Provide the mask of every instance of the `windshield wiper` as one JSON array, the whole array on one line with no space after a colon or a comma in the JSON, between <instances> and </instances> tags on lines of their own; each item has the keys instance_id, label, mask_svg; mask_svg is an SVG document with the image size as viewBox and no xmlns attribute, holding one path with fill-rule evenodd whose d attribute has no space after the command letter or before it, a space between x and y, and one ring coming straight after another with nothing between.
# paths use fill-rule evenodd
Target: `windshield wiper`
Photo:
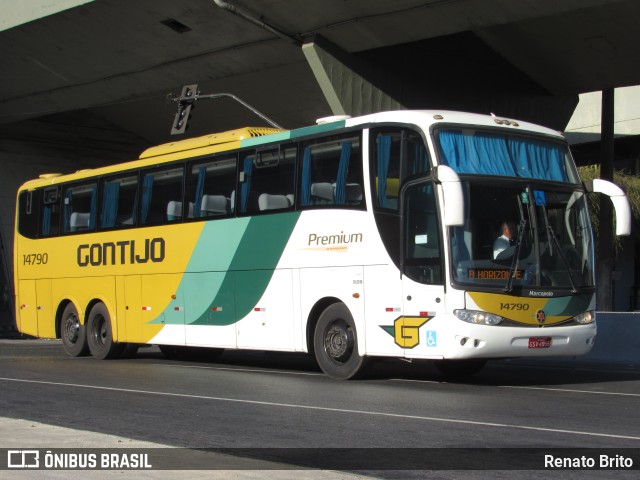
<instances>
[{"instance_id":1,"label":"windshield wiper","mask_svg":"<svg viewBox=\"0 0 640 480\"><path fill-rule=\"evenodd\" d=\"M504 289L505 293L513 291L513 285L515 274L516 274L519 260L524 237L524 233L527 223L523 210L521 196L517 195L518 201L520 220L518 227L517 236L514 255L509 269L509 273L506 285Z\"/></svg>"},{"instance_id":2,"label":"windshield wiper","mask_svg":"<svg viewBox=\"0 0 640 480\"><path fill-rule=\"evenodd\" d=\"M546 229L549 237L553 242L557 248L558 254L562 261L566 269L569 276L569 280L572 288L571 292L575 294L579 293L573 278L571 267L558 241L554 231L549 222L548 216L545 205L541 204L542 211ZM553 250L550 241L548 246L550 255L553 256Z\"/></svg>"}]
</instances>

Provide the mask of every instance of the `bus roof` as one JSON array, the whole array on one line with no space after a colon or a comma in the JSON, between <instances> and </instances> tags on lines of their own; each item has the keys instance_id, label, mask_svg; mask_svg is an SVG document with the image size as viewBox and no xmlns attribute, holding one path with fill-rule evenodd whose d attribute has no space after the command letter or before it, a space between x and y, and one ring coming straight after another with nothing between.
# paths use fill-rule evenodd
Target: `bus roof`
<instances>
[{"instance_id":1,"label":"bus roof","mask_svg":"<svg viewBox=\"0 0 640 480\"><path fill-rule=\"evenodd\" d=\"M532 123L492 114L482 114L444 110L403 110L399 111L389 111L370 114L365 116L352 118L346 121L346 127L362 124L373 123L405 123L419 125L426 130L436 124L457 124L469 126L498 127L505 129L518 130L552 136L558 138L564 138L562 132Z\"/></svg>"},{"instance_id":2,"label":"bus roof","mask_svg":"<svg viewBox=\"0 0 640 480\"><path fill-rule=\"evenodd\" d=\"M273 128L255 127L244 127L246 128L237 129L224 132L210 134L203 136L172 142L151 147L142 152L139 158L141 159L185 151L197 149L213 145L219 145L227 143L238 142L247 139L282 132L283 130Z\"/></svg>"},{"instance_id":3,"label":"bus roof","mask_svg":"<svg viewBox=\"0 0 640 480\"><path fill-rule=\"evenodd\" d=\"M336 120L291 130L261 127L247 127L163 144L149 148L142 152L138 160L80 171L66 175L50 173L42 174L39 178L25 182L20 189L28 189L117 172L127 168L137 168L156 165L160 157L165 161L178 160L192 155L197 156L303 137L345 128L377 123L404 123L418 125L427 130L436 124L457 124L471 126L482 126L522 131L563 138L562 133L545 127L527 122L489 115L442 110L401 110L375 113L359 117L336 117Z\"/></svg>"}]
</instances>

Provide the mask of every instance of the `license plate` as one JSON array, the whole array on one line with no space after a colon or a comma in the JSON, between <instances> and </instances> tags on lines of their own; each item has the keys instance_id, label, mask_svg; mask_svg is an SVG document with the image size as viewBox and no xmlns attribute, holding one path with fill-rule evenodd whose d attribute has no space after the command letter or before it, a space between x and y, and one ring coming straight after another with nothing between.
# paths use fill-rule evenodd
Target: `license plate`
<instances>
[{"instance_id":1,"label":"license plate","mask_svg":"<svg viewBox=\"0 0 640 480\"><path fill-rule=\"evenodd\" d=\"M530 337L528 343L528 348L550 348L552 340L551 337Z\"/></svg>"}]
</instances>

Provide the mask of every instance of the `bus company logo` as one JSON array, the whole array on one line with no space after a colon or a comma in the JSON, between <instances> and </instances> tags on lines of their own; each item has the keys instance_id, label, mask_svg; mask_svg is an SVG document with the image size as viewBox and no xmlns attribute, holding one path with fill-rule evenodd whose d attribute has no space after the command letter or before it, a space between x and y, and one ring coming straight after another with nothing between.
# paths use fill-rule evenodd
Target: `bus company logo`
<instances>
[{"instance_id":1,"label":"bus company logo","mask_svg":"<svg viewBox=\"0 0 640 480\"><path fill-rule=\"evenodd\" d=\"M339 234L325 235L314 233L309 233L307 241L307 250L338 251L346 252L348 249L348 244L363 243L363 233L345 233L342 230Z\"/></svg>"},{"instance_id":2,"label":"bus company logo","mask_svg":"<svg viewBox=\"0 0 640 480\"><path fill-rule=\"evenodd\" d=\"M433 315L416 317L410 316L402 316L397 318L391 326L380 326L383 330L393 337L396 344L402 348L411 349L419 345L420 341L419 329L426 323L433 318Z\"/></svg>"},{"instance_id":3,"label":"bus company logo","mask_svg":"<svg viewBox=\"0 0 640 480\"><path fill-rule=\"evenodd\" d=\"M538 310L536 313L536 318L538 322L538 323L542 324L545 323L546 319L546 315L544 311L542 310Z\"/></svg>"},{"instance_id":4,"label":"bus company logo","mask_svg":"<svg viewBox=\"0 0 640 480\"><path fill-rule=\"evenodd\" d=\"M116 242L110 242L79 245L77 251L77 263L79 267L94 266L116 265L135 264L142 264L150 262L157 263L162 262L165 258L165 239L160 238L144 239L144 247L139 241L137 245L135 240L127 240Z\"/></svg>"}]
</instances>

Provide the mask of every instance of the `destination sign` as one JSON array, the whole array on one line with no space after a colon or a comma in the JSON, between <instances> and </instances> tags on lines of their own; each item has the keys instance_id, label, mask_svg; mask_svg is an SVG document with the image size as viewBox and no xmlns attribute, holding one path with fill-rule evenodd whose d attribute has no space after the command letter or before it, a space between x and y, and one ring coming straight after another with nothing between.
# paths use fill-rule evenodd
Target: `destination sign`
<instances>
[{"instance_id":1,"label":"destination sign","mask_svg":"<svg viewBox=\"0 0 640 480\"><path fill-rule=\"evenodd\" d=\"M479 280L504 280L506 281L509 277L510 270L506 269L482 268L471 268L467 269L468 279ZM516 270L512 273L515 280L521 280L524 272L523 270Z\"/></svg>"}]
</instances>

